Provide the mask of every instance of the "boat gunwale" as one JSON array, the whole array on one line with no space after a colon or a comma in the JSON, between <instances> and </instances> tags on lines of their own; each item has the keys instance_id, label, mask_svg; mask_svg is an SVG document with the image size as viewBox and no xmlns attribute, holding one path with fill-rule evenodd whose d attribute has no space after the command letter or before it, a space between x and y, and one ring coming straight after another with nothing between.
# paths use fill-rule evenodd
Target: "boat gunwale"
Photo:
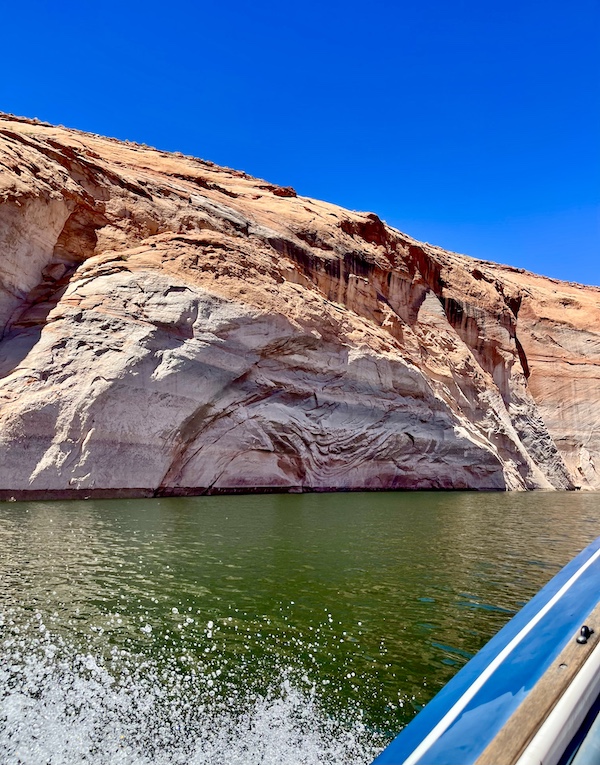
<instances>
[{"instance_id":1,"label":"boat gunwale","mask_svg":"<svg viewBox=\"0 0 600 765\"><path fill-rule=\"evenodd\" d=\"M426 706L374 761L373 765L433 765L459 762L463 765L472 765L504 726L577 632L597 603L600 590L600 565L593 566L600 560L600 536L574 558L537 593ZM478 680L485 673L484 683ZM486 671L492 664L494 669Z\"/></svg>"}]
</instances>

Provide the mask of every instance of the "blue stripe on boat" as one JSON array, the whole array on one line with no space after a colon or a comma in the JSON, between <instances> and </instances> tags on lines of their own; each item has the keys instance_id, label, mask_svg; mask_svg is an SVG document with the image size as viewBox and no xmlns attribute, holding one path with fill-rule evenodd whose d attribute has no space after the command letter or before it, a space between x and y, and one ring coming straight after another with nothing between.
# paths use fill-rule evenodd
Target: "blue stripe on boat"
<instances>
[{"instance_id":1,"label":"blue stripe on boat","mask_svg":"<svg viewBox=\"0 0 600 765\"><path fill-rule=\"evenodd\" d=\"M375 760L373 765L401 765L407 761L412 765L472 765L566 645L576 634L586 618L596 605L600 596L600 537L566 566L457 674ZM455 719L446 720L435 739L419 756L412 756L428 735L449 716ZM473 687L500 657L501 662L471 698ZM540 619L540 614L575 576L575 580ZM505 657L501 657L524 630L526 633ZM527 632L536 619L541 620ZM468 700L462 709L466 694Z\"/></svg>"}]
</instances>

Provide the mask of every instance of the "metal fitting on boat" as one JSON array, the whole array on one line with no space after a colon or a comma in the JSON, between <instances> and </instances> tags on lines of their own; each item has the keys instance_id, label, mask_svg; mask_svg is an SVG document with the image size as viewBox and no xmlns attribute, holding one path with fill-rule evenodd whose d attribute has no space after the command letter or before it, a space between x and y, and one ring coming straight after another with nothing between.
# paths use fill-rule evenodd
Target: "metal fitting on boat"
<instances>
[{"instance_id":1,"label":"metal fitting on boat","mask_svg":"<svg viewBox=\"0 0 600 765\"><path fill-rule=\"evenodd\" d=\"M580 633L577 638L577 642L581 644L586 644L589 638L595 631L588 626L584 625L580 628Z\"/></svg>"}]
</instances>

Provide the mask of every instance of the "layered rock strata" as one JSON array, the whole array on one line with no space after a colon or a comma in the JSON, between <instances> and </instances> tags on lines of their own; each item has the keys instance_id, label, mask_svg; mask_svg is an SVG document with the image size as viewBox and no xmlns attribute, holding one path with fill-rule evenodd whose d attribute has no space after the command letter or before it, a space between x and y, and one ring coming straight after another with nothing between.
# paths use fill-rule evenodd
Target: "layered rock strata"
<instances>
[{"instance_id":1,"label":"layered rock strata","mask_svg":"<svg viewBox=\"0 0 600 765\"><path fill-rule=\"evenodd\" d=\"M0 122L0 496L162 495L255 490L442 489L600 489L600 289L561 282L448 252L417 241L384 224L376 215L351 212L208 162L4 115Z\"/></svg>"}]
</instances>

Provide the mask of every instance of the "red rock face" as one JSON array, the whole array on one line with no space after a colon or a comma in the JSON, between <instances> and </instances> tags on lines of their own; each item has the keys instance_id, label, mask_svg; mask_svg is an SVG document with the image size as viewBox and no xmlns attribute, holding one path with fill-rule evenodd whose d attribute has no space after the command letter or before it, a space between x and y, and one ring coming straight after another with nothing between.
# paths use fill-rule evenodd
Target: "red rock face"
<instances>
[{"instance_id":1,"label":"red rock face","mask_svg":"<svg viewBox=\"0 0 600 765\"><path fill-rule=\"evenodd\" d=\"M193 158L5 116L0 119L0 448L0 492L2 496L140 495L259 490L278 491L413 488L544 489L600 488L600 291L453 254L418 242L384 224L376 215L355 213Z\"/></svg>"}]
</instances>

